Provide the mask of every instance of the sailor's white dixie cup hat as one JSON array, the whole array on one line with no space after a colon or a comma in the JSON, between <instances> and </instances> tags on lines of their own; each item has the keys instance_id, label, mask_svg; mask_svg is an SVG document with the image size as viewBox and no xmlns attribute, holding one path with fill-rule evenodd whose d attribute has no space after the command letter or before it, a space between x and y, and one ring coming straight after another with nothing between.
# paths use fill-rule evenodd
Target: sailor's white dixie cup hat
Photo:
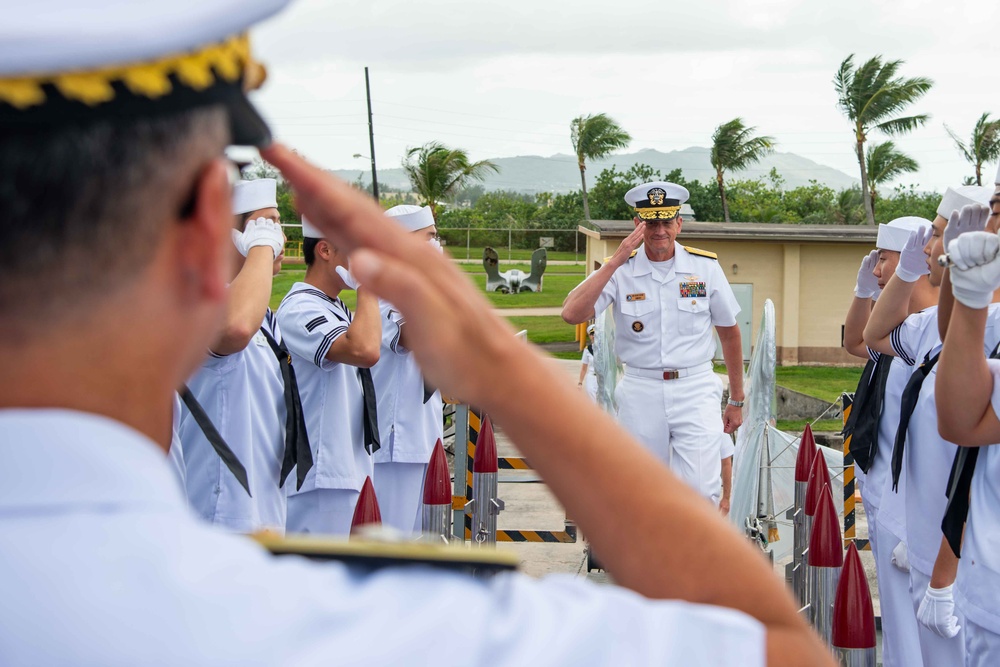
<instances>
[{"instance_id":1,"label":"sailor's white dixie cup hat","mask_svg":"<svg viewBox=\"0 0 1000 667\"><path fill-rule=\"evenodd\" d=\"M893 220L886 224L880 224L877 235L876 248L900 253L910 237L911 232L917 231L922 227L929 228L932 223L927 219L915 216L905 216Z\"/></svg>"},{"instance_id":2,"label":"sailor's white dixie cup hat","mask_svg":"<svg viewBox=\"0 0 1000 667\"><path fill-rule=\"evenodd\" d=\"M668 182L656 181L637 186L628 191L624 198L627 204L635 209L637 217L644 221L651 220L674 220L679 214L682 206L688 199L690 195L688 190L682 186Z\"/></svg>"},{"instance_id":3,"label":"sailor's white dixie cup hat","mask_svg":"<svg viewBox=\"0 0 1000 667\"><path fill-rule=\"evenodd\" d=\"M397 205L385 211L386 215L392 218L408 232L414 232L435 225L433 214L429 206L403 205Z\"/></svg>"},{"instance_id":4,"label":"sailor's white dixie cup hat","mask_svg":"<svg viewBox=\"0 0 1000 667\"><path fill-rule=\"evenodd\" d=\"M239 215L270 208L277 208L276 194L277 184L276 179L266 178L236 182L233 188L233 215Z\"/></svg>"}]
</instances>

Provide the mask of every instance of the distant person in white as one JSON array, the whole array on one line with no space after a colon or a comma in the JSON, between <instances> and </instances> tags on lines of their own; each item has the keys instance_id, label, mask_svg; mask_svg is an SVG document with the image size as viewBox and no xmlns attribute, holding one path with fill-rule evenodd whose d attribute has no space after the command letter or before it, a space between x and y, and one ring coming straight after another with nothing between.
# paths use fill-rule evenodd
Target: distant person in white
<instances>
[{"instance_id":1,"label":"distant person in white","mask_svg":"<svg viewBox=\"0 0 1000 667\"><path fill-rule=\"evenodd\" d=\"M595 324L589 324L587 330L588 342L582 353L580 374L578 385L583 387L589 397L596 402L597 396L597 380L593 349L595 334Z\"/></svg>"},{"instance_id":2,"label":"distant person in white","mask_svg":"<svg viewBox=\"0 0 1000 667\"><path fill-rule=\"evenodd\" d=\"M382 446L374 455L374 486L381 512L382 522L406 535L414 535L420 532L424 480L434 444L443 436L443 405L440 392L425 383L421 370L409 349L407 333L409 327L398 308L387 301L379 300L382 332L380 357L372 372L378 399L378 417ZM411 205L399 205L385 211L404 231L439 248L435 221L430 208Z\"/></svg>"},{"instance_id":3,"label":"distant person in white","mask_svg":"<svg viewBox=\"0 0 1000 667\"><path fill-rule=\"evenodd\" d=\"M377 299L370 290L357 286L347 268L347 254L323 237L321 231L303 218L303 251L307 267L304 281L293 284L277 309L277 319L295 367L314 463L301 488L288 487L287 532L348 535L357 500L366 478L374 475L372 455L365 447L364 398L360 369L369 369L378 361L381 332ZM339 297L343 289L357 290L357 311L353 314Z\"/></svg>"}]
</instances>

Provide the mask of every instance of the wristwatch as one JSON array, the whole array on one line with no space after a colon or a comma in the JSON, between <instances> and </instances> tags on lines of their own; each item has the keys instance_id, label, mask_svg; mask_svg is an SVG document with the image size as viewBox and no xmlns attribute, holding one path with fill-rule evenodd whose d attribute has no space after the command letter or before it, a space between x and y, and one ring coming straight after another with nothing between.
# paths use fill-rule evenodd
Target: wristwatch
<instances>
[{"instance_id":1,"label":"wristwatch","mask_svg":"<svg viewBox=\"0 0 1000 667\"><path fill-rule=\"evenodd\" d=\"M728 399L727 403L731 406L741 408L744 406L744 401L736 401L732 399Z\"/></svg>"}]
</instances>

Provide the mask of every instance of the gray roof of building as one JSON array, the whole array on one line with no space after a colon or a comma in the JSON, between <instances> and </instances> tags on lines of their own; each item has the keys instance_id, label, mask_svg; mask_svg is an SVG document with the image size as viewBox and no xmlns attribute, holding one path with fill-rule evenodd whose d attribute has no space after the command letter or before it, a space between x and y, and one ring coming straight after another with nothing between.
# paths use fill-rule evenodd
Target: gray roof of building
<instances>
[{"instance_id":1,"label":"gray roof of building","mask_svg":"<svg viewBox=\"0 0 1000 667\"><path fill-rule=\"evenodd\" d=\"M803 242L863 243L874 244L877 236L877 226L857 225L826 225L767 223L725 223L685 221L680 235L684 239L796 241ZM601 240L625 238L634 228L633 221L594 220L590 222L597 230L582 225L578 227L582 233Z\"/></svg>"}]
</instances>

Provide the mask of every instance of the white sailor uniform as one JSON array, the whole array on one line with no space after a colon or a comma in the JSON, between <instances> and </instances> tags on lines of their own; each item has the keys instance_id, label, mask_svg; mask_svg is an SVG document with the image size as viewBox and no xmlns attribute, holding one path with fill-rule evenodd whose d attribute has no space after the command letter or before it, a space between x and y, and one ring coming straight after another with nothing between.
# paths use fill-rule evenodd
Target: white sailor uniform
<instances>
[{"instance_id":1,"label":"white sailor uniform","mask_svg":"<svg viewBox=\"0 0 1000 667\"><path fill-rule=\"evenodd\" d=\"M712 361L715 349L712 327L735 325L739 307L723 271L712 254L687 248L676 242L673 260L657 263L651 262L642 247L614 273L595 303L596 315L612 305L616 328L616 353L626 367L624 377L616 389L619 422L634 436L706 499L718 494L720 483L719 435L723 429L721 409L722 382L713 372Z\"/></svg>"},{"instance_id":2,"label":"white sailor uniform","mask_svg":"<svg viewBox=\"0 0 1000 667\"><path fill-rule=\"evenodd\" d=\"M389 568L368 574L335 562L316 564L297 557L275 558L247 538L214 530L195 519L178 491L162 449L134 430L104 417L63 410L1 410L0 421L0 572L4 601L0 608L0 664L173 665L181 664L302 665L449 665L672 665L690 667L764 667L766 631L758 621L733 610L674 601L653 601L631 592L558 575L538 580L511 572L486 580L421 567ZM443 623L461 608L466 630L450 638L446 651L439 640ZM24 475L24 471L45 468L45 476Z\"/></svg>"},{"instance_id":3,"label":"white sailor uniform","mask_svg":"<svg viewBox=\"0 0 1000 667\"><path fill-rule=\"evenodd\" d=\"M179 430L184 460L187 495L194 510L207 521L234 531L248 532L264 529L284 532L286 517L285 490L278 486L285 445L285 420L284 385L277 359L262 330L266 330L277 341L281 337L273 314L269 309L261 326L244 350L225 356L212 354L189 381L187 385L220 434L246 469L251 495L246 492L209 443L201 428L188 410L183 410Z\"/></svg>"},{"instance_id":4,"label":"white sailor uniform","mask_svg":"<svg viewBox=\"0 0 1000 667\"><path fill-rule=\"evenodd\" d=\"M919 667L921 660L917 623L909 591L909 575L891 564L892 553L899 543L906 541L905 520L905 471L901 476L897 494L891 490L891 459L899 419L901 395L914 368L900 357L893 357L886 383L877 435L879 444L875 459L868 471L862 493L872 553L875 559L882 621L882 659L884 667ZM892 521L892 531L884 525L881 510L885 500L887 517L898 516L898 521ZM878 353L870 351L873 360L878 361Z\"/></svg>"},{"instance_id":5,"label":"white sailor uniform","mask_svg":"<svg viewBox=\"0 0 1000 667\"><path fill-rule=\"evenodd\" d=\"M352 318L351 312L339 298L330 297L310 284L299 282L293 285L277 310L277 320L281 328L284 342L292 356L314 462L300 489L296 491L294 482L287 482L288 506L287 531L345 535L349 534L355 506L366 477L373 475L372 457L364 448L363 393L357 367L330 361L325 357L332 344L346 332Z\"/></svg>"},{"instance_id":6,"label":"white sailor uniform","mask_svg":"<svg viewBox=\"0 0 1000 667\"><path fill-rule=\"evenodd\" d=\"M404 323L402 315L390 303L379 301L382 328L382 339L379 362L371 369L377 396L377 409L381 447L374 455L374 485L383 523L408 535L420 533L421 523L423 486L427 468L435 443L443 436L443 406L440 394L437 390L425 401L425 385L420 369L412 355L400 342L401 329Z\"/></svg>"},{"instance_id":7,"label":"white sailor uniform","mask_svg":"<svg viewBox=\"0 0 1000 667\"><path fill-rule=\"evenodd\" d=\"M992 667L1000 663L1000 509L1000 446L993 445L980 448L970 491L970 503L954 593L956 607L965 619L966 665L970 667ZM995 414L1000 416L1000 360L989 359L988 363L993 379L991 405Z\"/></svg>"},{"instance_id":8,"label":"white sailor uniform","mask_svg":"<svg viewBox=\"0 0 1000 667\"><path fill-rule=\"evenodd\" d=\"M916 406L910 419L903 459L907 490L904 497L907 553L910 566L910 593L914 614L924 597L942 541L941 521L945 512L948 477L957 449L956 445L941 438L938 431L935 395L936 365L923 383ZM932 357L940 352L941 344L938 336L937 307L908 318L892 332L890 342L897 355L908 363L918 364L928 355ZM924 665L963 665L965 650L965 627L952 639L943 638L918 623L918 632ZM990 306L985 339L984 354L989 354L1000 338L1000 307ZM956 608L959 625L965 625L960 609Z\"/></svg>"},{"instance_id":9,"label":"white sailor uniform","mask_svg":"<svg viewBox=\"0 0 1000 667\"><path fill-rule=\"evenodd\" d=\"M588 396L596 402L597 392L597 379L593 353L592 353L589 345L583 349L581 364L587 366L584 378L584 388Z\"/></svg>"}]
</instances>

